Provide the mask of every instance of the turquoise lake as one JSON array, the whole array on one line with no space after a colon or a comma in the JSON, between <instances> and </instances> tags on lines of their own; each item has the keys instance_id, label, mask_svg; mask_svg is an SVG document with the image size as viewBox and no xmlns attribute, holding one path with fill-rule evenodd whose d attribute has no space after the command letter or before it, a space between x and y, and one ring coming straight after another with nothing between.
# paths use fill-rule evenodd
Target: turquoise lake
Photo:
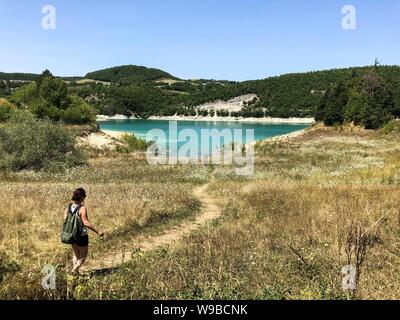
<instances>
[{"instance_id":1,"label":"turquoise lake","mask_svg":"<svg viewBox=\"0 0 400 320\"><path fill-rule=\"evenodd\" d=\"M170 130L171 121L157 120L111 120L99 122L101 129L105 130L125 132L134 134L136 137L149 140L148 134L149 130L158 129L165 133L166 141L161 141L165 139L158 139L157 143L164 143L167 149L171 143L176 143L178 148L190 141L190 137L179 139L178 137L181 132L186 129L191 129L191 132L196 133L200 140L201 135L206 129L211 130L215 129L229 131L232 137L225 137L221 143L223 145L229 145L233 143L245 143L263 140L269 138L287 134L307 128L309 125L301 124L270 124L238 122L228 121L224 122L220 121L177 121L177 135L173 133L169 134ZM246 140L246 130L253 130L254 135L254 139ZM235 141L240 139L241 137L242 141Z\"/></svg>"}]
</instances>

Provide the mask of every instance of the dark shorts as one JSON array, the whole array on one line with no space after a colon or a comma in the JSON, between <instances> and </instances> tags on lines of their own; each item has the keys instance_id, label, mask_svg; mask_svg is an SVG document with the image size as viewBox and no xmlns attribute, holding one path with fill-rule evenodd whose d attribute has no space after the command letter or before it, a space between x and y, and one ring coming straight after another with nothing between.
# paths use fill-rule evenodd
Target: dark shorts
<instances>
[{"instance_id":1,"label":"dark shorts","mask_svg":"<svg viewBox=\"0 0 400 320\"><path fill-rule=\"evenodd\" d=\"M75 244L79 247L87 247L89 244L89 239L88 235L81 237L80 241Z\"/></svg>"}]
</instances>

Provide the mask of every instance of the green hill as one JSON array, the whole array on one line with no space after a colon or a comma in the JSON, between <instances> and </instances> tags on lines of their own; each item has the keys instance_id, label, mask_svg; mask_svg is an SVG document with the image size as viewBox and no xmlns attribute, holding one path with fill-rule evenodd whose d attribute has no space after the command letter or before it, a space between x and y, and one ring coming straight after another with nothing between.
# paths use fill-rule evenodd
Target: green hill
<instances>
[{"instance_id":1,"label":"green hill","mask_svg":"<svg viewBox=\"0 0 400 320\"><path fill-rule=\"evenodd\" d=\"M81 85L73 87L74 93L86 100L92 100L99 114L113 115L117 113L136 116L145 118L152 115L196 115L196 107L204 103L220 100L226 100L246 94L256 94L259 99L246 105L242 112L234 115L246 117L261 117L265 116L286 118L291 117L314 117L318 106L326 91L340 81L348 83L355 83L374 67L360 67L290 74L258 80L241 82L206 80L195 80L169 81L162 83L156 80L165 78L174 79L170 74L159 70L132 66L127 66L107 69L88 74L85 78L101 81L118 82L107 87L101 84ZM376 68L379 75L386 83L393 93L396 105L400 106L400 66L380 66ZM202 115L206 115L206 111L201 110Z\"/></svg>"},{"instance_id":2,"label":"green hill","mask_svg":"<svg viewBox=\"0 0 400 320\"><path fill-rule=\"evenodd\" d=\"M122 80L126 80L135 82L152 81L161 79L165 78L172 79L177 79L168 73L158 69L144 67L142 66L126 65L128 66L122 66L110 68L89 73L85 77L85 78L94 80L110 82L117 82Z\"/></svg>"},{"instance_id":3,"label":"green hill","mask_svg":"<svg viewBox=\"0 0 400 320\"><path fill-rule=\"evenodd\" d=\"M128 65L101 70L89 73L83 78L78 77L60 78L68 81L71 93L78 96L92 104L100 114L113 115L117 113L136 116L145 118L152 115L197 115L196 107L202 104L218 100L226 100L246 94L257 94L258 100L247 103L243 111L232 116L255 117L261 117L265 116L286 118L291 117L314 117L318 106L325 92L339 82L344 82L351 86L361 80L374 66L360 67L290 74L258 80L240 82L208 80L180 80L168 73L157 69ZM376 71L393 94L396 106L400 107L400 66L376 66ZM0 73L0 80L35 80L39 75L15 73L11 74ZM0 96L5 96L23 84L0 82ZM206 110L200 110L203 115L207 114ZM162 79L168 79L168 81L157 81Z\"/></svg>"},{"instance_id":4,"label":"green hill","mask_svg":"<svg viewBox=\"0 0 400 320\"><path fill-rule=\"evenodd\" d=\"M8 81L12 80L19 81L32 81L36 80L39 76L38 74L24 73L6 73L0 72L0 80L6 80Z\"/></svg>"},{"instance_id":5,"label":"green hill","mask_svg":"<svg viewBox=\"0 0 400 320\"><path fill-rule=\"evenodd\" d=\"M253 107L267 108L269 114L276 117L291 117L289 116L302 117L313 116L318 105L325 92L332 86L340 81L347 82L357 82L369 72L373 67L353 67L355 68L336 69L303 73L288 74L277 77L273 77L262 80L249 81L238 84L242 92L257 93L261 100ZM396 104L400 105L400 66L379 66L376 71L393 92Z\"/></svg>"}]
</instances>

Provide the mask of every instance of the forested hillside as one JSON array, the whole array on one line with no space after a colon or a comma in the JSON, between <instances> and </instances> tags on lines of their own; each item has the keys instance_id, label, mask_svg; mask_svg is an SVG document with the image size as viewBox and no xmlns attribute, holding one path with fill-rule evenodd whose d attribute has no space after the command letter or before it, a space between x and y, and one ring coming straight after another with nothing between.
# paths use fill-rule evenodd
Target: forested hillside
<instances>
[{"instance_id":1,"label":"forested hillside","mask_svg":"<svg viewBox=\"0 0 400 320\"><path fill-rule=\"evenodd\" d=\"M325 125L332 126L341 125L345 122L352 123L362 126L368 129L377 129L385 126L396 118L400 117L400 106L398 99L398 86L396 86L396 79L390 80L386 74L386 80L380 75L384 75L377 65L368 70L361 78L355 76L346 81L346 79L338 81L335 85L329 87L318 106L315 117L317 121L323 121Z\"/></svg>"},{"instance_id":2,"label":"forested hillside","mask_svg":"<svg viewBox=\"0 0 400 320\"><path fill-rule=\"evenodd\" d=\"M56 78L47 70L35 80L18 88L7 88L9 82L0 81L6 88L2 91L0 85L0 92L7 96L7 100L3 99L0 100L0 121L8 121L13 115L13 109L28 111L40 119L48 119L54 122L62 121L67 124L72 124L81 125L94 123L95 119L95 110L87 103L75 95L70 93L69 88L66 82ZM15 106L15 108L10 107Z\"/></svg>"},{"instance_id":3,"label":"forested hillside","mask_svg":"<svg viewBox=\"0 0 400 320\"><path fill-rule=\"evenodd\" d=\"M372 67L341 69L305 73L291 74L260 80L240 82L201 80L193 81L178 81L171 83L123 81L119 81L108 87L93 84L85 88L81 86L75 87L76 93L84 98L92 100L99 113L110 115L117 113L146 117L150 115L172 115L176 113L183 115L196 115L195 107L204 103L217 100L227 100L241 95L253 93L258 95L259 99L247 105L241 113L233 116L256 117L270 116L275 117L314 117L323 96L332 86L342 81L347 82L358 81L364 77ZM376 68L378 74L393 93L395 104L400 106L400 67L394 66L382 66ZM199 110L203 114L207 112Z\"/></svg>"},{"instance_id":4,"label":"forested hillside","mask_svg":"<svg viewBox=\"0 0 400 320\"><path fill-rule=\"evenodd\" d=\"M221 112L222 116L264 117L266 116L286 118L291 117L314 117L321 102L326 93L341 82L350 87L359 82L373 69L387 89L391 92L395 106L400 107L400 66L374 66L290 74L258 80L241 82L206 80L181 80L161 70L137 66L123 66L98 71L87 74L85 78L104 82L77 81L83 78L58 78L68 81L69 92L73 95L81 98L95 107L97 113L108 115L122 114L144 118L154 115L165 116L177 114L182 115L194 115L198 114L207 115L209 111L196 108L201 104L219 100L227 100L246 94L256 94L259 98L246 104L241 112L233 114ZM0 79L8 81L0 81L0 96L11 95L16 88L25 84L12 82L9 80L37 80L37 75L5 74L0 74Z\"/></svg>"},{"instance_id":5,"label":"forested hillside","mask_svg":"<svg viewBox=\"0 0 400 320\"><path fill-rule=\"evenodd\" d=\"M85 78L94 80L111 82L124 81L133 81L138 82L158 80L164 78L177 79L168 73L161 70L152 68L148 68L141 66L127 65L129 66L122 66L118 67L110 68L89 73L85 77Z\"/></svg>"},{"instance_id":6,"label":"forested hillside","mask_svg":"<svg viewBox=\"0 0 400 320\"><path fill-rule=\"evenodd\" d=\"M36 80L39 76L38 74L24 73L6 73L0 72L0 80L8 80L8 81L12 80L17 81L32 81Z\"/></svg>"},{"instance_id":7,"label":"forested hillside","mask_svg":"<svg viewBox=\"0 0 400 320\"><path fill-rule=\"evenodd\" d=\"M258 81L251 81L238 84L243 87L242 92L252 92L256 93L260 96L260 100L253 108L261 107L267 109L269 115L279 117L300 116L298 117L314 116L316 109L325 93L330 88L339 82L354 82L359 81L374 67L364 67L362 68L336 69L332 70L304 73L290 74ZM382 66L376 68L378 74L393 92L396 104L400 106L400 67L394 66Z\"/></svg>"}]
</instances>

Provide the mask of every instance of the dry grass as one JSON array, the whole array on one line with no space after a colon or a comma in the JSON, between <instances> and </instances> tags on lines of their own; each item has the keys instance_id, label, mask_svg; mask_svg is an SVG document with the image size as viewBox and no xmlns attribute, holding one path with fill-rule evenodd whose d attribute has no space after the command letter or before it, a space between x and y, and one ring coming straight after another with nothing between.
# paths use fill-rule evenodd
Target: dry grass
<instances>
[{"instance_id":1,"label":"dry grass","mask_svg":"<svg viewBox=\"0 0 400 320\"><path fill-rule=\"evenodd\" d=\"M229 167L215 167L213 173L215 181L208 190L213 197L219 199L224 218L199 230L183 241L164 249L136 256L132 261L109 274L77 279L72 283L60 278L58 292L46 295L39 289L25 291L27 286L37 284L41 275L32 275L32 280L23 272L13 274L19 281L11 285L6 275L0 295L5 296L63 298L92 299L292 299L400 299L400 281L398 275L400 268L400 148L399 137L347 127L340 129L330 129L315 127L304 135L287 141L266 143L258 147L255 175L246 179L233 176ZM128 238L119 233L124 230L133 237L145 230L131 228L140 224L157 225L160 221L151 219L169 211L168 216L181 216L179 212L193 212L198 205L192 195L193 186L205 183L208 179L209 169L199 166L177 167L149 167L139 160L133 163L123 159L105 159L100 157L92 162L92 168L80 169L67 175L23 174L3 176L8 182L0 185L0 197L1 223L8 225L0 238L1 250L7 250L8 267L10 271L25 259L36 262L37 269L44 261L57 262L59 257L45 261L47 249L53 250L59 246L53 227L47 228L46 223L57 221L60 207L67 201L66 197L79 176L90 192L90 202L96 222L104 223L115 238L107 244L95 243L93 250L95 256L126 242ZM350 263L359 266L360 275L357 290L350 293L342 290L342 269ZM38 203L42 203L51 209L43 215ZM36 230L34 237L24 230ZM116 212L114 219L108 216L110 211ZM10 203L15 212L11 217ZM363 259L357 260L357 252Z\"/></svg>"},{"instance_id":2,"label":"dry grass","mask_svg":"<svg viewBox=\"0 0 400 320\"><path fill-rule=\"evenodd\" d=\"M193 170L186 168L165 167L161 168L147 166L142 162L124 158L104 161L96 160L96 170L89 167L77 169L67 173L52 174L27 172L5 175L0 183L0 241L1 263L18 267L19 272L6 272L5 279L0 285L0 296L8 297L16 291L20 294L30 294L26 290L25 284L29 284L30 275L41 276L37 273L46 264L56 265L63 267L70 252L70 248L60 244L59 235L64 209L70 201L71 191L83 185L89 195L86 204L89 211L89 216L94 223L108 234L105 242L93 236L91 238L92 245L89 259L101 259L101 254L118 249L129 248L129 243L134 239L149 233L157 233L166 228L170 228L186 219L193 218L199 211L201 205L192 193L192 189L207 176L207 171Z\"/></svg>"}]
</instances>

